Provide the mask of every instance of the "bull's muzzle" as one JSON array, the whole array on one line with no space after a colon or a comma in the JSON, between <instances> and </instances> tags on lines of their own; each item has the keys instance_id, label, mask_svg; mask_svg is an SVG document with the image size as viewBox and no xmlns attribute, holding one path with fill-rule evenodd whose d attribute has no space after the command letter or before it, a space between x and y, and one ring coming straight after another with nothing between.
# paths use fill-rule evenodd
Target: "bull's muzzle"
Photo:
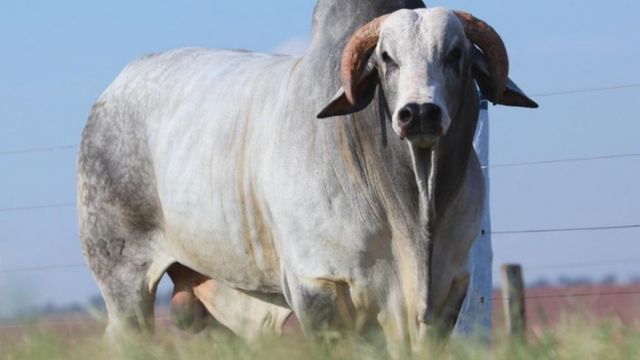
<instances>
[{"instance_id":1,"label":"bull's muzzle","mask_svg":"<svg viewBox=\"0 0 640 360\"><path fill-rule=\"evenodd\" d=\"M399 135L402 139L406 138L417 145L422 146L430 146L439 137L444 134L443 115L441 107L432 103L410 103L398 110L397 117L397 127L399 131Z\"/></svg>"}]
</instances>

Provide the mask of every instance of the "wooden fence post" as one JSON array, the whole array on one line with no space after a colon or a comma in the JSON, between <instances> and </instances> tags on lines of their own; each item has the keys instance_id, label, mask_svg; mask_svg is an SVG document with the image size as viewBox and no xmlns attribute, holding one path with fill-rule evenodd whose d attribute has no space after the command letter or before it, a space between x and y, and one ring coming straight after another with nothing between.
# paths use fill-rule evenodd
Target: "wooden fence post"
<instances>
[{"instance_id":1,"label":"wooden fence post","mask_svg":"<svg viewBox=\"0 0 640 360\"><path fill-rule=\"evenodd\" d=\"M507 329L510 335L520 337L524 340L526 328L525 301L525 296L522 269L520 265L508 264L501 267L503 304Z\"/></svg>"}]
</instances>

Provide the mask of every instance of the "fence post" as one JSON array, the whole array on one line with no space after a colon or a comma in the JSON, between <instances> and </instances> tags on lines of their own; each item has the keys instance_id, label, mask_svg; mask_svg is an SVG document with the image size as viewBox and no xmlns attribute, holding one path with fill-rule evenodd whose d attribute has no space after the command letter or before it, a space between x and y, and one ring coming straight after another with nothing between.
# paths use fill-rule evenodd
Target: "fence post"
<instances>
[{"instance_id":1,"label":"fence post","mask_svg":"<svg viewBox=\"0 0 640 360\"><path fill-rule=\"evenodd\" d=\"M491 336L493 303L492 302L493 287L492 274L492 264L493 256L491 238L491 227L489 203L490 190L489 167L489 124L488 101L483 98L480 102L480 111L474 141L474 147L481 165L485 183L486 195L484 207L484 216L481 229L470 250L468 267L470 274L470 282L468 292L456 326L456 332L461 335L480 335L482 340L489 341Z\"/></svg>"},{"instance_id":2,"label":"fence post","mask_svg":"<svg viewBox=\"0 0 640 360\"><path fill-rule=\"evenodd\" d=\"M510 335L519 337L524 340L524 336L526 329L525 300L524 286L521 266L513 264L502 265L501 271L502 281L502 290L504 311L507 330Z\"/></svg>"}]
</instances>

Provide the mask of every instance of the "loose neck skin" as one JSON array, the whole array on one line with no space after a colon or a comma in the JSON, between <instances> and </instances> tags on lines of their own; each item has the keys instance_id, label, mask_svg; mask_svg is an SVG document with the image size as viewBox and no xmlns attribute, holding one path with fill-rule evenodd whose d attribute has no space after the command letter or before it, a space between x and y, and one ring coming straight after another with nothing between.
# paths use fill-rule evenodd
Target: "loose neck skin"
<instances>
[{"instance_id":1,"label":"loose neck skin","mask_svg":"<svg viewBox=\"0 0 640 360\"><path fill-rule=\"evenodd\" d=\"M391 230L394 253L397 258L398 272L406 304L406 318L409 323L422 322L430 324L434 318L432 300L430 293L432 273L430 266L434 253L434 242L437 238L438 226L449 204L464 184L470 159L473 153L472 142L478 114L478 100L475 87L471 79L462 96L467 99L454 118L447 134L431 148L420 148L413 146L407 141L401 141L391 129L390 122L386 121L388 140L387 147L383 145L380 117L385 115L379 110L378 97L362 112L333 119L319 120L318 133L323 139L323 150L329 159L340 159L332 170L343 189L355 189L352 199L358 210L363 206L373 210L378 221L387 222Z\"/></svg>"},{"instance_id":2,"label":"loose neck skin","mask_svg":"<svg viewBox=\"0 0 640 360\"><path fill-rule=\"evenodd\" d=\"M343 169L332 169L338 173L338 181L344 182L344 189L349 188L349 183L356 181L368 187L367 192L375 196L370 202L380 205L383 212L394 213L382 216L413 229L418 225L430 234L434 232L438 217L445 209L451 198L456 195L465 177L468 164L473 151L473 138L479 110L478 99L473 81L469 80L461 95L465 100L457 112L448 133L431 148L420 148L400 139L391 128L390 123L381 107L377 95L368 107L359 113L316 121L318 135L323 139L320 151L327 152L327 158L334 159L339 157ZM407 236L420 237L414 230L407 229ZM387 144L383 144L383 135L386 131ZM384 123L386 128L382 130L381 123Z\"/></svg>"}]
</instances>

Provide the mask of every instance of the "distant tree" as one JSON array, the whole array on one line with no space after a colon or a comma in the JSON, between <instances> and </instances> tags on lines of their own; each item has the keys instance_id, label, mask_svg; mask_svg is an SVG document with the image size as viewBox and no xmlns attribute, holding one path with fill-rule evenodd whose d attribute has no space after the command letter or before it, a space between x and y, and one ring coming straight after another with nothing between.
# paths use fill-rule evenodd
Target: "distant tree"
<instances>
[{"instance_id":1,"label":"distant tree","mask_svg":"<svg viewBox=\"0 0 640 360\"><path fill-rule=\"evenodd\" d=\"M559 277L559 279L558 283L563 286L573 286L588 285L593 284L593 280L591 278L587 277L571 277L563 275Z\"/></svg>"},{"instance_id":2,"label":"distant tree","mask_svg":"<svg viewBox=\"0 0 640 360\"><path fill-rule=\"evenodd\" d=\"M618 277L614 274L609 274L605 276L604 276L600 282L602 283L600 284L613 285L618 283L617 278Z\"/></svg>"},{"instance_id":3,"label":"distant tree","mask_svg":"<svg viewBox=\"0 0 640 360\"><path fill-rule=\"evenodd\" d=\"M532 288L546 288L551 287L554 285L546 278L538 278L537 280L533 281L529 287Z\"/></svg>"}]
</instances>

